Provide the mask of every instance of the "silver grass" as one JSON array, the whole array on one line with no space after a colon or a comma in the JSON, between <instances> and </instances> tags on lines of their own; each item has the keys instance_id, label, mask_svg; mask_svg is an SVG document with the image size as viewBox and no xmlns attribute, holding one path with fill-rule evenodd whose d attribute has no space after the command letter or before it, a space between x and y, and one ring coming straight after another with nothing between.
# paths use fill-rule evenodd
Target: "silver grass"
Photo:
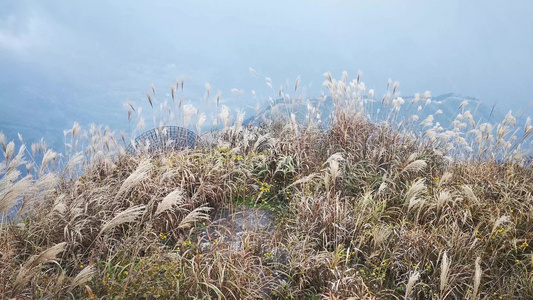
<instances>
[{"instance_id":1,"label":"silver grass","mask_svg":"<svg viewBox=\"0 0 533 300\"><path fill-rule=\"evenodd\" d=\"M427 164L425 160L416 160L407 165L402 171L408 173L411 172L417 173L423 170L427 167Z\"/></svg>"},{"instance_id":2,"label":"silver grass","mask_svg":"<svg viewBox=\"0 0 533 300\"><path fill-rule=\"evenodd\" d=\"M74 138L78 136L81 130L81 127L78 122L74 122L73 126L71 130L72 136L72 138Z\"/></svg>"},{"instance_id":3,"label":"silver grass","mask_svg":"<svg viewBox=\"0 0 533 300\"><path fill-rule=\"evenodd\" d=\"M60 176L54 173L48 173L40 177L35 183L35 190L40 193L50 193L56 187L60 180Z\"/></svg>"},{"instance_id":4,"label":"silver grass","mask_svg":"<svg viewBox=\"0 0 533 300\"><path fill-rule=\"evenodd\" d=\"M140 216L144 214L146 206L144 205L138 205L129 208L119 213L112 219L104 224L101 229L100 234L101 234L119 225L126 223L133 222Z\"/></svg>"},{"instance_id":5,"label":"silver grass","mask_svg":"<svg viewBox=\"0 0 533 300\"><path fill-rule=\"evenodd\" d=\"M243 120L244 122L245 113L243 110L239 110L237 113L237 114L234 127L234 134L235 136L241 132L242 126Z\"/></svg>"},{"instance_id":6,"label":"silver grass","mask_svg":"<svg viewBox=\"0 0 533 300\"><path fill-rule=\"evenodd\" d=\"M497 228L503 224L507 223L511 223L511 220L509 216L505 215L503 215L497 220L496 221L493 226L492 231L493 232L495 232Z\"/></svg>"},{"instance_id":7,"label":"silver grass","mask_svg":"<svg viewBox=\"0 0 533 300\"><path fill-rule=\"evenodd\" d=\"M362 93L363 95L366 90L366 86L364 82L362 82L358 84L357 87L358 91Z\"/></svg>"},{"instance_id":8,"label":"silver grass","mask_svg":"<svg viewBox=\"0 0 533 300\"><path fill-rule=\"evenodd\" d=\"M120 156L122 157L126 155L126 149L125 151L124 147L120 146L117 146L117 151L119 155Z\"/></svg>"},{"instance_id":9,"label":"silver grass","mask_svg":"<svg viewBox=\"0 0 533 300\"><path fill-rule=\"evenodd\" d=\"M4 191L6 189L10 186L14 184L18 179L21 174L21 172L17 169L13 169L9 170L6 165L0 165L0 174L5 174L4 176L0 178L0 192Z\"/></svg>"},{"instance_id":10,"label":"silver grass","mask_svg":"<svg viewBox=\"0 0 533 300\"><path fill-rule=\"evenodd\" d=\"M421 99L422 100L419 93L415 93L414 98L412 102L414 104L418 103Z\"/></svg>"},{"instance_id":11,"label":"silver grass","mask_svg":"<svg viewBox=\"0 0 533 300\"><path fill-rule=\"evenodd\" d=\"M478 294L481 281L482 271L480 264L481 260L481 257L477 257L475 263L475 267L474 282L473 291L470 298L472 300L474 300L478 298Z\"/></svg>"},{"instance_id":12,"label":"silver grass","mask_svg":"<svg viewBox=\"0 0 533 300\"><path fill-rule=\"evenodd\" d=\"M342 83L346 84L346 83L348 79L348 75L347 71L343 71L342 74Z\"/></svg>"},{"instance_id":13,"label":"silver grass","mask_svg":"<svg viewBox=\"0 0 533 300\"><path fill-rule=\"evenodd\" d=\"M43 157L40 169L41 174L45 172L44 171L48 164L53 161L56 160L59 155L59 154L54 151L50 149L46 151Z\"/></svg>"},{"instance_id":14,"label":"silver grass","mask_svg":"<svg viewBox=\"0 0 533 300\"><path fill-rule=\"evenodd\" d=\"M55 201L52 209L51 214L57 214L61 216L62 216L66 213L67 209L67 208L64 202L63 203L64 196L64 195L61 195L61 196L58 196Z\"/></svg>"},{"instance_id":15,"label":"silver grass","mask_svg":"<svg viewBox=\"0 0 533 300\"><path fill-rule=\"evenodd\" d=\"M409 298L412 293L414 287L416 283L419 279L420 277L420 273L418 272L414 272L409 278L408 283L406 287L406 290L404 298L405 300L409 299Z\"/></svg>"},{"instance_id":16,"label":"silver grass","mask_svg":"<svg viewBox=\"0 0 533 300\"><path fill-rule=\"evenodd\" d=\"M431 129L428 130L424 133L425 134L423 135L428 137L430 141L432 141L436 140L436 139L438 135L438 134L435 130Z\"/></svg>"},{"instance_id":17,"label":"silver grass","mask_svg":"<svg viewBox=\"0 0 533 300\"><path fill-rule=\"evenodd\" d=\"M249 67L249 71L257 78L258 77L258 73L253 68Z\"/></svg>"},{"instance_id":18,"label":"silver grass","mask_svg":"<svg viewBox=\"0 0 533 300\"><path fill-rule=\"evenodd\" d=\"M332 182L335 182L337 178L341 175L339 171L339 162L335 160L331 160L329 166L329 174L331 177Z\"/></svg>"},{"instance_id":19,"label":"silver grass","mask_svg":"<svg viewBox=\"0 0 533 300\"><path fill-rule=\"evenodd\" d=\"M393 103L393 108L397 111L399 110L401 106L405 103L404 99L402 97L398 97L394 99L393 98L392 105Z\"/></svg>"},{"instance_id":20,"label":"silver grass","mask_svg":"<svg viewBox=\"0 0 533 300\"><path fill-rule=\"evenodd\" d=\"M259 136L253 146L252 151L253 152L255 153L260 152L270 147L274 144L275 140L275 139L270 136L271 135L267 133L267 134Z\"/></svg>"},{"instance_id":21,"label":"silver grass","mask_svg":"<svg viewBox=\"0 0 533 300\"><path fill-rule=\"evenodd\" d=\"M70 291L79 286L91 280L94 275L96 274L96 270L94 266L92 265L91 265L86 267L78 273L70 285L69 289Z\"/></svg>"},{"instance_id":22,"label":"silver grass","mask_svg":"<svg viewBox=\"0 0 533 300\"><path fill-rule=\"evenodd\" d=\"M145 127L145 121L143 117L140 117L136 127L135 130L143 130Z\"/></svg>"},{"instance_id":23,"label":"silver grass","mask_svg":"<svg viewBox=\"0 0 533 300\"><path fill-rule=\"evenodd\" d=\"M56 256L60 253L64 251L67 244L66 242L62 242L51 247L45 250L39 254L30 258L21 268L15 279L13 287L13 294L17 294L29 281L38 270L38 266L56 259Z\"/></svg>"},{"instance_id":24,"label":"silver grass","mask_svg":"<svg viewBox=\"0 0 533 300\"><path fill-rule=\"evenodd\" d=\"M58 277L57 278L55 282L55 286L60 287L62 286L64 282L67 277L66 272L66 270L62 270Z\"/></svg>"},{"instance_id":25,"label":"silver grass","mask_svg":"<svg viewBox=\"0 0 533 300\"><path fill-rule=\"evenodd\" d=\"M0 130L0 144L2 147L3 152L5 153L6 151L6 145L7 147L5 135Z\"/></svg>"},{"instance_id":26,"label":"silver grass","mask_svg":"<svg viewBox=\"0 0 533 300\"><path fill-rule=\"evenodd\" d=\"M531 125L531 117L528 117L526 121L526 123L524 127L524 135L527 137L533 134L533 125Z\"/></svg>"},{"instance_id":27,"label":"silver grass","mask_svg":"<svg viewBox=\"0 0 533 300\"><path fill-rule=\"evenodd\" d=\"M475 122L473 116L470 111L466 111L464 114L464 116L469 122L471 127L475 127Z\"/></svg>"},{"instance_id":28,"label":"silver grass","mask_svg":"<svg viewBox=\"0 0 533 300\"><path fill-rule=\"evenodd\" d=\"M290 118L291 116L291 126L294 131L295 136L298 136L298 124L296 120L296 117L294 113L291 113Z\"/></svg>"},{"instance_id":29,"label":"silver grass","mask_svg":"<svg viewBox=\"0 0 533 300\"><path fill-rule=\"evenodd\" d=\"M471 187L468 185L462 185L461 188L467 199L474 201L476 203L480 203L480 201L479 201Z\"/></svg>"},{"instance_id":30,"label":"silver grass","mask_svg":"<svg viewBox=\"0 0 533 300\"><path fill-rule=\"evenodd\" d=\"M230 117L230 110L227 106L223 105L221 109L221 111L218 116L221 121L225 130L226 126L227 127Z\"/></svg>"},{"instance_id":31,"label":"silver grass","mask_svg":"<svg viewBox=\"0 0 533 300\"><path fill-rule=\"evenodd\" d=\"M184 199L185 194L183 190L182 189L178 187L178 188L167 195L158 205L155 213L154 216L157 216L162 213L173 208L174 207L179 207L184 202L185 198Z\"/></svg>"},{"instance_id":32,"label":"silver grass","mask_svg":"<svg viewBox=\"0 0 533 300\"><path fill-rule=\"evenodd\" d=\"M31 148L32 152L32 156L34 156L35 158L36 153L41 153L42 151L42 147L41 143L37 142L38 143L32 143Z\"/></svg>"},{"instance_id":33,"label":"silver grass","mask_svg":"<svg viewBox=\"0 0 533 300\"><path fill-rule=\"evenodd\" d=\"M508 127L503 125L504 124L498 124L497 127L497 137L499 141L499 143L504 142L506 141L504 139L503 141L503 136L507 133L508 129Z\"/></svg>"},{"instance_id":34,"label":"silver grass","mask_svg":"<svg viewBox=\"0 0 533 300\"><path fill-rule=\"evenodd\" d=\"M38 179L28 190L28 194L32 196L26 198L22 203L22 205L17 214L19 215L26 211L34 211L43 201L51 196L55 192L61 178L55 173L48 173Z\"/></svg>"},{"instance_id":35,"label":"silver grass","mask_svg":"<svg viewBox=\"0 0 533 300\"><path fill-rule=\"evenodd\" d=\"M242 96L244 92L243 90L239 90L239 89L234 88L230 90L232 91L230 92L237 94L239 98L240 97Z\"/></svg>"},{"instance_id":36,"label":"silver grass","mask_svg":"<svg viewBox=\"0 0 533 300\"><path fill-rule=\"evenodd\" d=\"M124 181L119 190L114 200L118 200L120 196L129 191L130 189L143 180L148 176L149 172L152 168L152 165L149 159L145 159L141 161L135 171Z\"/></svg>"},{"instance_id":37,"label":"silver grass","mask_svg":"<svg viewBox=\"0 0 533 300\"><path fill-rule=\"evenodd\" d=\"M331 82L333 81L332 76L330 72L327 72L323 74L327 79L330 83Z\"/></svg>"},{"instance_id":38,"label":"silver grass","mask_svg":"<svg viewBox=\"0 0 533 300\"><path fill-rule=\"evenodd\" d=\"M217 91L216 99L217 105L217 107L220 103L221 97L222 92L221 91Z\"/></svg>"},{"instance_id":39,"label":"silver grass","mask_svg":"<svg viewBox=\"0 0 533 300\"><path fill-rule=\"evenodd\" d=\"M206 121L206 117L205 113L200 113L198 116L197 124L196 127L198 135L200 135L202 130L202 127L205 121Z\"/></svg>"},{"instance_id":40,"label":"silver grass","mask_svg":"<svg viewBox=\"0 0 533 300\"><path fill-rule=\"evenodd\" d=\"M175 178L179 175L178 171L169 168L165 173L164 172L160 179L160 184L164 184L162 183L166 180L169 180Z\"/></svg>"},{"instance_id":41,"label":"silver grass","mask_svg":"<svg viewBox=\"0 0 533 300\"><path fill-rule=\"evenodd\" d=\"M433 115L430 115L419 124L422 125L425 127L432 126L433 124L434 119Z\"/></svg>"},{"instance_id":42,"label":"silver grass","mask_svg":"<svg viewBox=\"0 0 533 300\"><path fill-rule=\"evenodd\" d=\"M32 185L32 177L29 175L15 182L14 184L8 181L11 178L15 177L16 180L21 172L17 171L11 174L15 174L13 175L10 174L11 172L5 175L5 177L0 180L0 214L8 210L16 204L19 198L29 193L31 189Z\"/></svg>"},{"instance_id":43,"label":"silver grass","mask_svg":"<svg viewBox=\"0 0 533 300\"><path fill-rule=\"evenodd\" d=\"M288 186L287 185L287 189L293 186L301 184L305 184L312 181L315 178L319 176L316 173L312 173L299 179L294 182Z\"/></svg>"},{"instance_id":44,"label":"silver grass","mask_svg":"<svg viewBox=\"0 0 533 300\"><path fill-rule=\"evenodd\" d=\"M417 206L418 206L422 207L424 203L424 199L418 196L418 195L410 198L408 204L408 209L409 211L413 208Z\"/></svg>"},{"instance_id":45,"label":"silver grass","mask_svg":"<svg viewBox=\"0 0 533 300\"><path fill-rule=\"evenodd\" d=\"M7 164L14 155L15 149L15 145L13 141L10 141L5 148L4 152L4 156L6 164Z\"/></svg>"},{"instance_id":46,"label":"silver grass","mask_svg":"<svg viewBox=\"0 0 533 300\"><path fill-rule=\"evenodd\" d=\"M175 95L177 87L176 85L172 84L171 87L171 96L174 103L175 100Z\"/></svg>"},{"instance_id":47,"label":"silver grass","mask_svg":"<svg viewBox=\"0 0 533 300\"><path fill-rule=\"evenodd\" d=\"M190 121L191 116L197 114L197 110L193 105L187 104L183 106L183 113L184 127L187 128Z\"/></svg>"},{"instance_id":48,"label":"silver grass","mask_svg":"<svg viewBox=\"0 0 533 300\"><path fill-rule=\"evenodd\" d=\"M18 152L16 156L12 158L9 164L8 168L9 170L18 168L20 166L27 163L27 162L24 158L26 147L23 143L20 147Z\"/></svg>"},{"instance_id":49,"label":"silver grass","mask_svg":"<svg viewBox=\"0 0 533 300\"><path fill-rule=\"evenodd\" d=\"M68 173L72 172L75 170L76 166L80 165L83 161L84 160L84 156L83 152L77 152L70 158L65 168L65 172Z\"/></svg>"},{"instance_id":50,"label":"silver grass","mask_svg":"<svg viewBox=\"0 0 533 300\"><path fill-rule=\"evenodd\" d=\"M512 111L509 111L505 117L504 121L503 121L502 125L509 124L510 124L514 127L516 127L516 118L512 115Z\"/></svg>"},{"instance_id":51,"label":"silver grass","mask_svg":"<svg viewBox=\"0 0 533 300\"><path fill-rule=\"evenodd\" d=\"M451 195L446 191L442 191L438 194L437 199L437 209L441 209L445 204L451 201Z\"/></svg>"},{"instance_id":52,"label":"silver grass","mask_svg":"<svg viewBox=\"0 0 533 300\"><path fill-rule=\"evenodd\" d=\"M205 84L206 94L206 98L208 99L210 95L211 87L209 83L207 83Z\"/></svg>"},{"instance_id":53,"label":"silver grass","mask_svg":"<svg viewBox=\"0 0 533 300\"><path fill-rule=\"evenodd\" d=\"M421 193L426 190L425 179L422 178L415 181L408 190L406 194L406 202L408 205L408 210L409 210L415 206L422 202L423 199L420 198Z\"/></svg>"},{"instance_id":54,"label":"silver grass","mask_svg":"<svg viewBox=\"0 0 533 300\"><path fill-rule=\"evenodd\" d=\"M444 252L442 261L441 265L440 284L440 290L441 294L443 293L446 288L448 284L449 276L449 272L451 264L451 260L448 257L447 252Z\"/></svg>"},{"instance_id":55,"label":"silver grass","mask_svg":"<svg viewBox=\"0 0 533 300\"><path fill-rule=\"evenodd\" d=\"M377 249L384 241L388 239L392 232L391 229L385 226L376 226L373 231L374 245L374 249L378 250Z\"/></svg>"},{"instance_id":56,"label":"silver grass","mask_svg":"<svg viewBox=\"0 0 533 300\"><path fill-rule=\"evenodd\" d=\"M340 162L344 161L344 159L341 153L339 152L333 154L326 160L325 164L329 164L331 161L335 161Z\"/></svg>"},{"instance_id":57,"label":"silver grass","mask_svg":"<svg viewBox=\"0 0 533 300\"><path fill-rule=\"evenodd\" d=\"M146 94L147 96L147 100L148 98L149 103L153 109L153 101L151 96L148 91Z\"/></svg>"},{"instance_id":58,"label":"silver grass","mask_svg":"<svg viewBox=\"0 0 533 300\"><path fill-rule=\"evenodd\" d=\"M382 182L379 187L378 190L377 194L379 195L379 194L383 193L383 192L388 186L389 185L385 182Z\"/></svg>"},{"instance_id":59,"label":"silver grass","mask_svg":"<svg viewBox=\"0 0 533 300\"><path fill-rule=\"evenodd\" d=\"M197 208L192 211L182 220L178 226L178 229L186 229L191 227L193 223L203 220L208 220L209 218L209 211L213 209L209 207L202 206Z\"/></svg>"}]
</instances>

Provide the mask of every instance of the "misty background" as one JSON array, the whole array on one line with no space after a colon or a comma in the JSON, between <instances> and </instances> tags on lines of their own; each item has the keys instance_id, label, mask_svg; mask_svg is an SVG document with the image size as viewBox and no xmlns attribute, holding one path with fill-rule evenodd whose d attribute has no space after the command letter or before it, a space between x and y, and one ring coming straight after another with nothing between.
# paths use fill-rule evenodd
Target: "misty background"
<instances>
[{"instance_id":1,"label":"misty background","mask_svg":"<svg viewBox=\"0 0 533 300\"><path fill-rule=\"evenodd\" d=\"M433 98L448 92L476 98L491 107L495 104L500 111L531 116L531 110L525 110L533 101L530 87L533 80L533 36L532 1L355 1L351 0L281 1L58 1L0 0L0 130L11 140L21 133L28 145L43 137L56 150L63 151L63 131L77 121L85 128L92 122L131 133L136 124L129 125L123 103L129 100L136 106L142 105L147 117L147 129L153 128L146 94L154 84L156 91L156 105L170 99L170 86L179 78L184 78L184 101L201 108L206 82L210 83L212 96L221 90L223 103L233 110L255 105L255 101L277 96L279 87L287 83L292 87L299 75L304 97L320 97L324 72L330 71L337 79L345 69L353 79L361 69L367 90L374 89L378 98L386 93L387 80L399 81L402 96L410 96L417 92L431 91ZM234 88L245 91L241 97L230 91ZM272 78L272 89L265 84L265 77ZM258 77L250 73L250 67L257 71Z\"/></svg>"}]
</instances>

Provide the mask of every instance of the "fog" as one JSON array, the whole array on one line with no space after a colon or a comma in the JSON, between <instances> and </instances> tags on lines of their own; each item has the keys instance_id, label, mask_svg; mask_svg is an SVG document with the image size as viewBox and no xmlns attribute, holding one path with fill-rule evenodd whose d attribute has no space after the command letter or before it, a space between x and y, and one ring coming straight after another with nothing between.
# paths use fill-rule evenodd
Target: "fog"
<instances>
[{"instance_id":1,"label":"fog","mask_svg":"<svg viewBox=\"0 0 533 300\"><path fill-rule=\"evenodd\" d=\"M232 108L245 107L254 101L251 90L261 99L276 96L279 87L289 81L292 86L299 75L306 97L318 97L322 91L323 73L329 71L338 78L345 69L352 78L361 70L367 89L373 88L378 96L384 95L388 78L400 81L402 96L429 90L435 96L445 93L455 93L480 99L489 105L495 104L502 110L523 111L533 100L529 88L533 78L533 21L530 16L533 6L532 1L353 1L232 1L50 1L0 0L0 130L13 140L19 131L29 143L43 137L56 147L61 144L64 129L70 128L75 120L85 126L92 122L128 130L127 114L122 105L127 100L149 109L145 94L155 85L157 103L169 99L170 87L179 78L184 78L185 101L201 107L206 82L210 83L214 92L222 91L222 101ZM234 88L242 89L245 93L240 98L230 91ZM265 77L273 78L273 90L266 86ZM257 78L249 70L250 66L258 72Z\"/></svg>"}]
</instances>

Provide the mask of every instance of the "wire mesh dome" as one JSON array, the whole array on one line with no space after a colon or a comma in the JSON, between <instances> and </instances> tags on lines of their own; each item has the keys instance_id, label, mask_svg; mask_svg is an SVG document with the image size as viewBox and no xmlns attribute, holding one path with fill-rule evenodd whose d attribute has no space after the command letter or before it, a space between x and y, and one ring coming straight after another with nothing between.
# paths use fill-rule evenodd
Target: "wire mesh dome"
<instances>
[{"instance_id":1,"label":"wire mesh dome","mask_svg":"<svg viewBox=\"0 0 533 300\"><path fill-rule=\"evenodd\" d=\"M195 148L199 143L199 136L195 133L185 128L177 126L163 126L144 132L133 140L131 144L127 147L126 152L131 155L134 155L138 153L151 153L161 151L191 149Z\"/></svg>"}]
</instances>

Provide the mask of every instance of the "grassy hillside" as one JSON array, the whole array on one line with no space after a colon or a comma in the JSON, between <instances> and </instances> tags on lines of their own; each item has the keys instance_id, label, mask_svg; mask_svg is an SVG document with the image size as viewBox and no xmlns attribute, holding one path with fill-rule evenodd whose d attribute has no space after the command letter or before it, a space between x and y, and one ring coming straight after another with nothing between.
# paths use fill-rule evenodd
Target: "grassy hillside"
<instances>
[{"instance_id":1,"label":"grassy hillside","mask_svg":"<svg viewBox=\"0 0 533 300\"><path fill-rule=\"evenodd\" d=\"M123 148L128 142L115 137L113 132L95 126L86 131L76 125L66 133L72 152L61 159L58 154L37 144L18 150L0 134L5 161L0 164L0 213L23 199L17 222L0 224L0 293L2 298L172 299L533 299L533 171L524 145L530 144L533 127L528 120L525 128L515 128L516 121L510 113L500 125L476 124L463 106L460 118L449 128L438 128L429 120L408 116L397 118L402 105L424 105L431 96L426 92L407 103L396 95L397 87L393 84L383 102L387 109L385 122L370 122L365 111L375 91L367 92L359 79L335 81L328 73L325 83L335 109L326 131L312 116L299 123L290 113L254 127L242 126L243 114L231 119L228 108L217 106L218 122L224 127L195 149L126 155ZM274 230L242 232L238 248L225 239L234 229L227 227L212 235L210 218L226 208L251 207L274 212ZM176 115L183 117L186 128L193 111L180 105ZM19 169L27 163L30 173L25 177ZM43 158L39 163L31 160L41 151ZM283 95L291 104L295 97ZM317 109L309 106L309 116ZM83 141L89 146L77 148Z\"/></svg>"}]
</instances>

